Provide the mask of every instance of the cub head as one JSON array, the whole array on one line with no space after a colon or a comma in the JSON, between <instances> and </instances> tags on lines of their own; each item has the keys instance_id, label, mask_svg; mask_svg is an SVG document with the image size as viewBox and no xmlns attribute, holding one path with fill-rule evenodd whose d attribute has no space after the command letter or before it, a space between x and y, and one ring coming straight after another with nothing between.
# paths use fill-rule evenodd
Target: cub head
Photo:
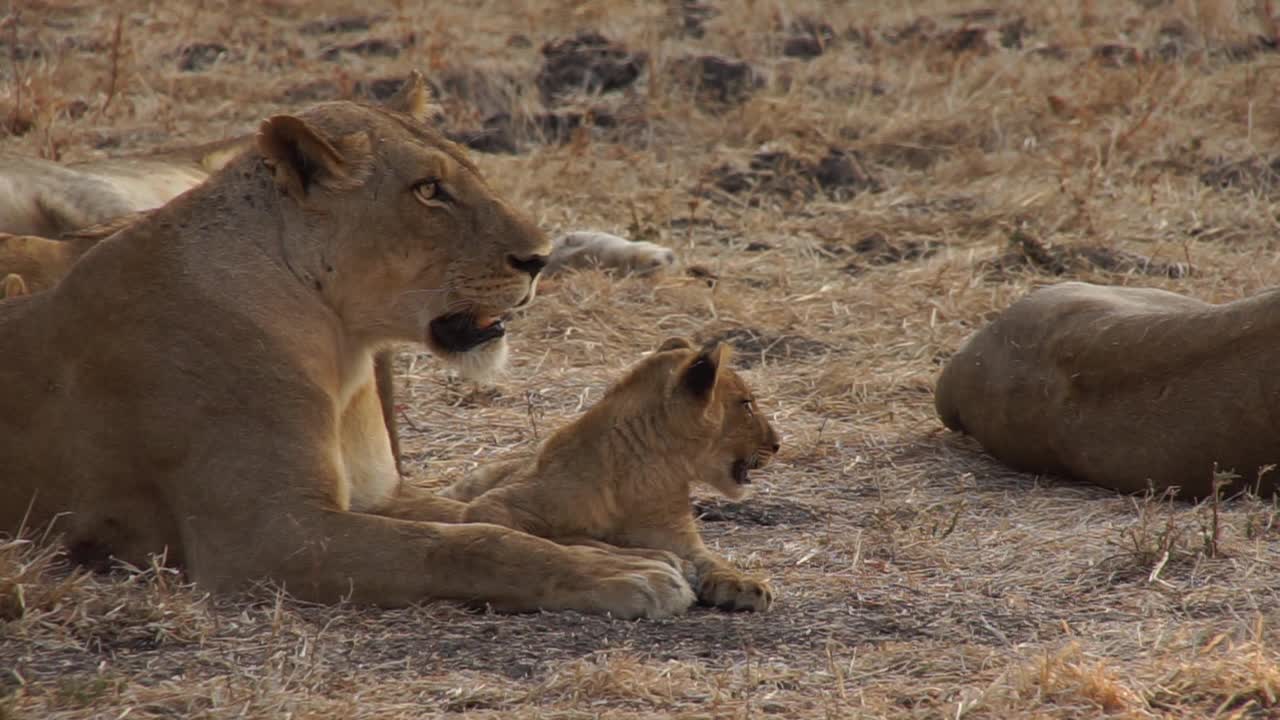
<instances>
[{"instance_id":1,"label":"cub head","mask_svg":"<svg viewBox=\"0 0 1280 720\"><path fill-rule=\"evenodd\" d=\"M749 472L770 462L781 446L779 437L757 405L755 397L746 383L729 365L731 349L727 344L714 343L697 350L685 338L671 338L661 344L654 356L668 367L664 392L668 412L677 425L675 430L700 441L705 453L698 469L703 483L731 499L741 498L750 482Z\"/></svg>"},{"instance_id":2,"label":"cub head","mask_svg":"<svg viewBox=\"0 0 1280 720\"><path fill-rule=\"evenodd\" d=\"M263 121L256 136L257 151L238 162L257 164L254 170L269 180L284 225L280 240L287 265L304 285L322 296L352 336L373 346L393 341L424 341L434 353L474 377L498 369L506 358L505 318L534 297L536 277L545 265L551 247L536 225L495 193L462 147L449 141L425 122L433 109L424 79L415 72L387 106L376 107L347 102L324 103L296 115L278 115Z\"/></svg>"}]
</instances>

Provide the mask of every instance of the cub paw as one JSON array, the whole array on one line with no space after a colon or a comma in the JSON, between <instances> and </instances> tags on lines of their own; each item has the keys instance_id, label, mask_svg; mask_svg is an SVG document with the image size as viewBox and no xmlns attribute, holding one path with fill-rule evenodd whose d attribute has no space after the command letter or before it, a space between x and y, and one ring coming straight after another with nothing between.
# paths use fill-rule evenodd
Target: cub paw
<instances>
[{"instance_id":1,"label":"cub paw","mask_svg":"<svg viewBox=\"0 0 1280 720\"><path fill-rule=\"evenodd\" d=\"M773 603L774 593L767 581L750 577L731 571L715 570L704 576L699 584L698 597L700 603L728 611L745 611L762 612L768 610Z\"/></svg>"}]
</instances>

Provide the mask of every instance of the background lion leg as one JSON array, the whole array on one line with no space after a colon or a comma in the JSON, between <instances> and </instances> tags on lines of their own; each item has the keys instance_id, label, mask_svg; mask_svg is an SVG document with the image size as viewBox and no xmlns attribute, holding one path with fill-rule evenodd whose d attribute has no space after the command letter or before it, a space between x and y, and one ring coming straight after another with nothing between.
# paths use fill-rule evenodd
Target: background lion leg
<instances>
[{"instance_id":1,"label":"background lion leg","mask_svg":"<svg viewBox=\"0 0 1280 720\"><path fill-rule=\"evenodd\" d=\"M464 521L464 517L467 507L466 503L441 496L426 489L401 481L395 495L382 506L372 512L387 517L424 522L459 523Z\"/></svg>"},{"instance_id":2,"label":"background lion leg","mask_svg":"<svg viewBox=\"0 0 1280 720\"><path fill-rule=\"evenodd\" d=\"M374 372L376 389L380 404L383 420L390 440L391 450L395 465L398 474L404 475L401 456L397 422L395 414L395 390L392 364L394 359L394 351L386 350L377 353L374 357Z\"/></svg>"},{"instance_id":3,"label":"background lion leg","mask_svg":"<svg viewBox=\"0 0 1280 720\"><path fill-rule=\"evenodd\" d=\"M287 591L303 600L325 602L344 600L396 607L428 599L445 599L487 605L501 611L572 610L611 614L624 618L669 616L685 611L694 597L683 577L668 565L591 549L561 546L546 540L491 525L455 525L415 522L355 512L291 507L282 512L262 506L257 524L275 525L271 543L218 523L219 513L192 517L187 534L196 540L187 551L191 573L196 583L218 590L243 585L261 577L282 583Z\"/></svg>"}]
</instances>

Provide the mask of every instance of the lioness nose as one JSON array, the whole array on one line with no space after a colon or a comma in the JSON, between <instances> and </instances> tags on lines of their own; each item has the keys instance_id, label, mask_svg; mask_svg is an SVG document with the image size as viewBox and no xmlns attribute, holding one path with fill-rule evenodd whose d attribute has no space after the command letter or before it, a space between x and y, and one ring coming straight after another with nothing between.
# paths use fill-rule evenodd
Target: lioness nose
<instances>
[{"instance_id":1,"label":"lioness nose","mask_svg":"<svg viewBox=\"0 0 1280 720\"><path fill-rule=\"evenodd\" d=\"M780 449L780 442L779 442L775 440L773 444L772 445L772 449L774 453L777 453Z\"/></svg>"},{"instance_id":2,"label":"lioness nose","mask_svg":"<svg viewBox=\"0 0 1280 720\"><path fill-rule=\"evenodd\" d=\"M507 257L508 263L516 270L528 273L532 277L536 277L539 272L546 266L548 260L548 256L535 254L523 258L510 253Z\"/></svg>"}]
</instances>

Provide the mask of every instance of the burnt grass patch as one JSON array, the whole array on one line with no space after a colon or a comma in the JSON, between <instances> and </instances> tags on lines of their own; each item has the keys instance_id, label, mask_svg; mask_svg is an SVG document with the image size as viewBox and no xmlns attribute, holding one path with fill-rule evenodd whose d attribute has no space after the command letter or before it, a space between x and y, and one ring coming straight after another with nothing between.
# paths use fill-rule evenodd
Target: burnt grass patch
<instances>
[{"instance_id":1,"label":"burnt grass patch","mask_svg":"<svg viewBox=\"0 0 1280 720\"><path fill-rule=\"evenodd\" d=\"M868 168L857 151L831 147L826 154L815 160L810 160L783 150L762 150L754 154L745 168L731 163L719 165L710 172L708 179L715 188L731 195L745 194L756 195L763 194L811 199L821 194L836 200L847 200L863 192L881 192L885 187ZM758 203L758 198L750 198L748 203Z\"/></svg>"},{"instance_id":2,"label":"burnt grass patch","mask_svg":"<svg viewBox=\"0 0 1280 720\"><path fill-rule=\"evenodd\" d=\"M1165 261L1123 250L1099 245L1051 245L1019 229L1010 234L1008 250L999 256L978 263L978 271L989 281L999 281L1019 272L1029 272L1055 276L1074 276L1097 272L1160 276L1178 279L1189 277L1196 271L1189 263Z\"/></svg>"},{"instance_id":3,"label":"burnt grass patch","mask_svg":"<svg viewBox=\"0 0 1280 720\"><path fill-rule=\"evenodd\" d=\"M766 527L806 525L814 523L819 517L818 512L802 504L791 501L767 499L756 496L745 502L735 502L720 498L696 498L691 502L696 517L703 522L712 523L728 523Z\"/></svg>"},{"instance_id":4,"label":"burnt grass patch","mask_svg":"<svg viewBox=\"0 0 1280 720\"><path fill-rule=\"evenodd\" d=\"M541 48L544 61L535 81L545 104L552 106L564 97L575 92L591 93L610 92L624 89L635 83L648 63L648 53L641 51L633 52L623 44L613 41L596 31L583 31L574 35L550 41Z\"/></svg>"},{"instance_id":5,"label":"burnt grass patch","mask_svg":"<svg viewBox=\"0 0 1280 720\"><path fill-rule=\"evenodd\" d=\"M820 341L797 335L777 335L745 327L728 330L706 339L705 343L717 342L728 343L735 349L735 362L742 367L749 368L759 365L762 361L771 363L780 361L797 360L806 360L823 355L831 351L831 347Z\"/></svg>"}]
</instances>

